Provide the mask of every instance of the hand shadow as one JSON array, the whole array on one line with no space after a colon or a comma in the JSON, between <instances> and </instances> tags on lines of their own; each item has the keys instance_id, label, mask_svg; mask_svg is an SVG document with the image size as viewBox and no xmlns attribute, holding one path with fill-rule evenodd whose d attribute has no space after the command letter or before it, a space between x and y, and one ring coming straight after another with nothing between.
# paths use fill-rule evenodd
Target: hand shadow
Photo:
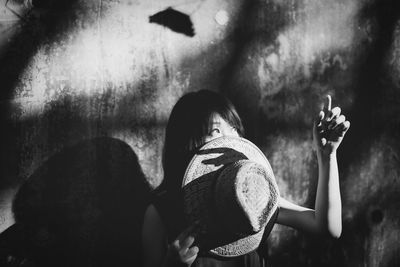
<instances>
[{"instance_id":1,"label":"hand shadow","mask_svg":"<svg viewBox=\"0 0 400 267\"><path fill-rule=\"evenodd\" d=\"M196 153L197 155L216 154L222 154L218 156L213 158L203 160L202 163L207 165L211 164L217 166L226 165L240 160L249 159L244 154L234 149L225 147L223 148L215 148L200 150Z\"/></svg>"}]
</instances>

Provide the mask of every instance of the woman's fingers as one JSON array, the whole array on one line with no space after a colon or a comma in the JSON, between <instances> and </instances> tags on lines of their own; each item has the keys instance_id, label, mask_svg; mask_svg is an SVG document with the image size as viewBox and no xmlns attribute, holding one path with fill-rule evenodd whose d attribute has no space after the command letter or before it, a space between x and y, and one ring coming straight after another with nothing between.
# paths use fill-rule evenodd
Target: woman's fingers
<instances>
[{"instance_id":1,"label":"woman's fingers","mask_svg":"<svg viewBox=\"0 0 400 267\"><path fill-rule=\"evenodd\" d=\"M192 246L195 240L195 238L192 234L192 232L196 224L194 224L184 230L178 237L171 245L170 249L169 249L172 259L176 260L181 263L190 264L195 260L200 249L196 246Z\"/></svg>"},{"instance_id":2,"label":"woman's fingers","mask_svg":"<svg viewBox=\"0 0 400 267\"><path fill-rule=\"evenodd\" d=\"M341 115L335 119L331 120L328 125L328 129L331 130L329 129L334 129L339 125L346 121L346 119L344 115Z\"/></svg>"},{"instance_id":3,"label":"woman's fingers","mask_svg":"<svg viewBox=\"0 0 400 267\"><path fill-rule=\"evenodd\" d=\"M198 222L196 222L194 223L181 232L177 238L177 239L179 242L180 245L184 239L185 240L189 235L191 235L193 236L192 232L193 233L195 229L198 224Z\"/></svg>"},{"instance_id":4,"label":"woman's fingers","mask_svg":"<svg viewBox=\"0 0 400 267\"><path fill-rule=\"evenodd\" d=\"M345 121L343 124L344 126L344 130L347 131L350 127L350 122L349 121Z\"/></svg>"},{"instance_id":5,"label":"woman's fingers","mask_svg":"<svg viewBox=\"0 0 400 267\"><path fill-rule=\"evenodd\" d=\"M350 126L350 122L348 121L343 121L345 122L341 123L335 127L334 131L340 136L344 136L345 132L346 133Z\"/></svg>"},{"instance_id":6,"label":"woman's fingers","mask_svg":"<svg viewBox=\"0 0 400 267\"><path fill-rule=\"evenodd\" d=\"M189 262L194 261L195 257L196 258L199 251L199 248L196 246L194 246L189 249L188 250L184 256L184 260L185 262Z\"/></svg>"},{"instance_id":7,"label":"woman's fingers","mask_svg":"<svg viewBox=\"0 0 400 267\"><path fill-rule=\"evenodd\" d=\"M195 239L194 236L188 235L190 236L188 236L182 240L180 241L180 245L182 249L187 249L193 244Z\"/></svg>"},{"instance_id":8,"label":"woman's fingers","mask_svg":"<svg viewBox=\"0 0 400 267\"><path fill-rule=\"evenodd\" d=\"M327 111L331 111L331 107L332 99L330 95L327 95L326 98L324 105L324 110Z\"/></svg>"},{"instance_id":9,"label":"woman's fingers","mask_svg":"<svg viewBox=\"0 0 400 267\"><path fill-rule=\"evenodd\" d=\"M186 254L189 249L193 244L195 240L195 230L198 225L198 222L195 222L184 230L181 233L173 243L174 246L176 250L178 250L181 255L181 256Z\"/></svg>"},{"instance_id":10,"label":"woman's fingers","mask_svg":"<svg viewBox=\"0 0 400 267\"><path fill-rule=\"evenodd\" d=\"M341 108L339 107L335 107L327 113L325 117L325 119L328 123L329 122L336 119L340 116L341 110Z\"/></svg>"},{"instance_id":11,"label":"woman's fingers","mask_svg":"<svg viewBox=\"0 0 400 267\"><path fill-rule=\"evenodd\" d=\"M332 110L332 97L329 95L327 95L324 103L323 110L324 114L323 119L326 121L330 121L336 117L339 117L340 115L341 109L338 107L334 107Z\"/></svg>"},{"instance_id":12,"label":"woman's fingers","mask_svg":"<svg viewBox=\"0 0 400 267\"><path fill-rule=\"evenodd\" d=\"M323 109L318 115L315 121L314 126L314 140L316 140L319 147L325 147L326 143L331 143L332 146L338 146L340 143L342 138L350 126L350 122L346 121L346 117L340 113L342 112L341 107L336 107L332 108L332 99L330 95L327 95L324 105Z\"/></svg>"},{"instance_id":13,"label":"woman's fingers","mask_svg":"<svg viewBox=\"0 0 400 267\"><path fill-rule=\"evenodd\" d=\"M322 121L325 115L324 111L321 110L318 115L317 120L318 122Z\"/></svg>"}]
</instances>

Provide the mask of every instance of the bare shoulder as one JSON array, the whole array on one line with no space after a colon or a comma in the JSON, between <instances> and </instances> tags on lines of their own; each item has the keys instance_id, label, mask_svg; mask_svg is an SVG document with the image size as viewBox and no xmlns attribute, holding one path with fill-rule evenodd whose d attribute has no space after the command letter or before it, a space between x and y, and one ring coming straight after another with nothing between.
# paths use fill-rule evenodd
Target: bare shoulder
<instances>
[{"instance_id":1,"label":"bare shoulder","mask_svg":"<svg viewBox=\"0 0 400 267\"><path fill-rule=\"evenodd\" d=\"M146 218L149 219L159 219L161 222L161 219L159 213L154 205L155 204L149 204L147 208L146 207L145 216L145 220Z\"/></svg>"},{"instance_id":2,"label":"bare shoulder","mask_svg":"<svg viewBox=\"0 0 400 267\"><path fill-rule=\"evenodd\" d=\"M143 227L143 233L144 237L148 235L152 236L157 235L162 235L159 237L164 237L165 233L165 227L163 223L159 213L155 206L151 203L146 209L144 216Z\"/></svg>"}]
</instances>

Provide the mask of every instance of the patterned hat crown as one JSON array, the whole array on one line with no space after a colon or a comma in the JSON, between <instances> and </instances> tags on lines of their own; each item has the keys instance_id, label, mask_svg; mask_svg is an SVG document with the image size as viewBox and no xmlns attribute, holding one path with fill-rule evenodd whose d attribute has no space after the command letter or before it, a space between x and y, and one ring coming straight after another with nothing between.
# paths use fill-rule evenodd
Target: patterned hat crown
<instances>
[{"instance_id":1,"label":"patterned hat crown","mask_svg":"<svg viewBox=\"0 0 400 267\"><path fill-rule=\"evenodd\" d=\"M195 155L188 166L183 181L184 212L189 224L199 221L200 229L196 238L199 246L202 250L218 256L229 257L239 256L257 249L265 233L266 226L275 222L277 213L279 193L271 166L263 153L252 143L244 138L224 136L213 140L203 146Z\"/></svg>"}]
</instances>

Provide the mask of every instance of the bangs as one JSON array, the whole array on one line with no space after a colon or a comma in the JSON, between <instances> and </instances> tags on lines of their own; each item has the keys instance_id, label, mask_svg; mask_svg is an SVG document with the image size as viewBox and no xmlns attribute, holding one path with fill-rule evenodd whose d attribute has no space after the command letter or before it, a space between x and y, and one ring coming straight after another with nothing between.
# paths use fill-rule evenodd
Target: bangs
<instances>
[{"instance_id":1,"label":"bangs","mask_svg":"<svg viewBox=\"0 0 400 267\"><path fill-rule=\"evenodd\" d=\"M189 144L188 150L191 151L198 149L205 144L205 137L211 132L213 124L213 120L216 115L219 115L224 120L231 126L236 129L237 133L242 137L244 136L244 129L242 123L238 114L232 103L224 97L218 94L212 92L210 93L216 94L211 97L207 96L207 103L200 101L196 103L200 104L204 104L202 106L203 111L196 114L193 119L194 122L192 130L193 130ZM203 94L210 92L207 91Z\"/></svg>"},{"instance_id":2,"label":"bangs","mask_svg":"<svg viewBox=\"0 0 400 267\"><path fill-rule=\"evenodd\" d=\"M180 98L173 108L166 128L165 139L162 162L164 171L164 180L161 187L167 187L173 190L178 190L180 187L181 180L187 165L197 149L204 145L206 138L212 129L214 116L218 114L224 120L234 128L240 136L244 136L244 130L239 115L231 102L226 98L217 92L205 90L194 92L190 92Z\"/></svg>"},{"instance_id":3,"label":"bangs","mask_svg":"<svg viewBox=\"0 0 400 267\"><path fill-rule=\"evenodd\" d=\"M211 109L201 114L197 114L199 115L197 119L196 118L197 124L191 129L193 130L192 134L192 138L190 138L188 146L188 151L192 151L193 152L198 149L205 144L205 138L210 132L212 128L213 123L213 119L216 113L216 112Z\"/></svg>"}]
</instances>

